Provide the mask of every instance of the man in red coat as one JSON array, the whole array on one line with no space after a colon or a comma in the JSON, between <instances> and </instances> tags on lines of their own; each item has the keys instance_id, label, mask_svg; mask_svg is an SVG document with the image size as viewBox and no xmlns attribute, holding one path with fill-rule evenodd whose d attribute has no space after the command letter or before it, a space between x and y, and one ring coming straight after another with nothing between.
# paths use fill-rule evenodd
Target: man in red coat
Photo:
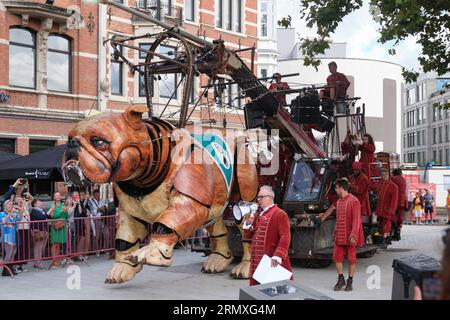
<instances>
[{"instance_id":1,"label":"man in red coat","mask_svg":"<svg viewBox=\"0 0 450 320\"><path fill-rule=\"evenodd\" d=\"M353 277L356 270L356 263L357 247L364 246L364 236L361 217L361 206L359 200L349 192L350 185L347 179L342 178L335 181L335 189L340 199L336 202L336 225L334 237L334 247L333 260L335 263L338 274L338 280L334 288L335 291L340 291L345 285L345 291L352 291ZM346 257L349 263L348 275L348 279L346 282L343 273L343 261ZM331 213L326 213L321 218L323 222Z\"/></svg>"},{"instance_id":2,"label":"man in red coat","mask_svg":"<svg viewBox=\"0 0 450 320\"><path fill-rule=\"evenodd\" d=\"M275 267L279 264L290 271L292 270L288 254L291 239L290 230L290 224L288 215L274 203L274 192L270 186L262 186L258 194L257 199L259 206L259 212L254 216L249 216L244 223L243 227L245 240L251 240L251 271L250 286L260 284L252 277L263 256L266 255L272 258L272 266Z\"/></svg>"},{"instance_id":3,"label":"man in red coat","mask_svg":"<svg viewBox=\"0 0 450 320\"><path fill-rule=\"evenodd\" d=\"M271 83L268 90L271 92L275 92L275 95L279 102L281 106L286 106L286 93L280 92L281 93L276 93L277 91L281 91L290 89L290 88L287 82L281 81L282 78L280 73L274 73L272 77L275 81L275 83Z\"/></svg>"},{"instance_id":4,"label":"man in red coat","mask_svg":"<svg viewBox=\"0 0 450 320\"><path fill-rule=\"evenodd\" d=\"M391 180L397 185L398 191L398 196L397 213L394 221L395 227L393 239L398 241L401 239L400 234L403 222L404 216L404 212L407 205L406 186L407 186L406 181L402 175L402 171L399 167L393 170Z\"/></svg>"},{"instance_id":5,"label":"man in red coat","mask_svg":"<svg viewBox=\"0 0 450 320\"><path fill-rule=\"evenodd\" d=\"M367 176L362 172L362 162L353 162L352 167L353 171L353 175L349 178L350 188L350 192L356 197L357 197L360 202L361 206L361 214L365 216L370 216L371 214L370 204L368 190L369 192L369 180Z\"/></svg>"},{"instance_id":6,"label":"man in red coat","mask_svg":"<svg viewBox=\"0 0 450 320\"><path fill-rule=\"evenodd\" d=\"M383 234L384 240L383 246L386 247L390 242L390 236L392 228L392 223L395 219L395 215L398 203L398 189L396 184L390 180L389 175L389 171L384 167L381 171L381 181L378 182L372 185L372 188L376 190L377 194L377 198L376 213L378 220L379 231Z\"/></svg>"},{"instance_id":7,"label":"man in red coat","mask_svg":"<svg viewBox=\"0 0 450 320\"><path fill-rule=\"evenodd\" d=\"M328 64L330 74L327 78L327 84L329 88L324 88L326 89L321 90L319 94L321 99L328 96L331 100L335 100L337 98L345 98L347 94L347 90L350 85L350 83L345 75L337 71L337 63L333 61Z\"/></svg>"}]
</instances>

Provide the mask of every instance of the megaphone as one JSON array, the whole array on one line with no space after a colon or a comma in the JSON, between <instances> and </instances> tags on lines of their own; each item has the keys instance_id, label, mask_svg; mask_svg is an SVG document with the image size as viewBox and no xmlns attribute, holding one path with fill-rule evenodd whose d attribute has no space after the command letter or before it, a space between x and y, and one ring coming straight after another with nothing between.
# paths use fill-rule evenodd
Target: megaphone
<instances>
[{"instance_id":1,"label":"megaphone","mask_svg":"<svg viewBox=\"0 0 450 320\"><path fill-rule=\"evenodd\" d=\"M258 208L258 204L253 202L240 201L238 204L233 206L233 215L237 223L239 224L241 223L243 218L248 215L255 214Z\"/></svg>"}]
</instances>

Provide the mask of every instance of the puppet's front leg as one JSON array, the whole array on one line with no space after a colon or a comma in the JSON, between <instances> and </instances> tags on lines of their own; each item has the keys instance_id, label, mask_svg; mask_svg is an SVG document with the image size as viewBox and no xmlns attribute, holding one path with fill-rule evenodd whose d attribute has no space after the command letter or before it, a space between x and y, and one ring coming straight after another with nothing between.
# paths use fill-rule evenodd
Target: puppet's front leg
<instances>
[{"instance_id":1,"label":"puppet's front leg","mask_svg":"<svg viewBox=\"0 0 450 320\"><path fill-rule=\"evenodd\" d=\"M129 262L159 266L170 266L173 261L173 248L178 241L185 239L192 235L196 230L204 224L208 217L209 211L208 207L187 196L176 191L172 191L171 200L169 206L158 218L153 225L150 243L128 257Z\"/></svg>"}]
</instances>

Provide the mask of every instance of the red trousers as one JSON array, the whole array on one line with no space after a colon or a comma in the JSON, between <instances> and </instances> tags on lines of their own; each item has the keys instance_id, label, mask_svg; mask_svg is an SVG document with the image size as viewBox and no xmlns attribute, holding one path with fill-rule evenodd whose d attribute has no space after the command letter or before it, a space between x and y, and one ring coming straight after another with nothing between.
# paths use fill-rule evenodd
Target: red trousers
<instances>
[{"instance_id":1,"label":"red trousers","mask_svg":"<svg viewBox=\"0 0 450 320\"><path fill-rule=\"evenodd\" d=\"M345 257L349 263L352 264L356 264L357 256L356 258L357 253L357 249L356 246L343 246L335 245L334 248L333 257L333 261L336 263L342 263Z\"/></svg>"},{"instance_id":2,"label":"red trousers","mask_svg":"<svg viewBox=\"0 0 450 320\"><path fill-rule=\"evenodd\" d=\"M378 216L378 223L380 231L383 234L390 234L392 229L392 220L382 217Z\"/></svg>"}]
</instances>

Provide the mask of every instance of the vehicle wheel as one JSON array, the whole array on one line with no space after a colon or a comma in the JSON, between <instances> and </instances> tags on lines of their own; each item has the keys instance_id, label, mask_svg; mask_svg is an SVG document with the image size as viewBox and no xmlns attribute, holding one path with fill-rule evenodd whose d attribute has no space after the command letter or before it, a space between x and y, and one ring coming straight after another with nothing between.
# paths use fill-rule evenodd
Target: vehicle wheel
<instances>
[{"instance_id":1,"label":"vehicle wheel","mask_svg":"<svg viewBox=\"0 0 450 320\"><path fill-rule=\"evenodd\" d=\"M378 249L375 249L373 250L361 253L356 256L359 258L370 258L374 256L377 250Z\"/></svg>"}]
</instances>

